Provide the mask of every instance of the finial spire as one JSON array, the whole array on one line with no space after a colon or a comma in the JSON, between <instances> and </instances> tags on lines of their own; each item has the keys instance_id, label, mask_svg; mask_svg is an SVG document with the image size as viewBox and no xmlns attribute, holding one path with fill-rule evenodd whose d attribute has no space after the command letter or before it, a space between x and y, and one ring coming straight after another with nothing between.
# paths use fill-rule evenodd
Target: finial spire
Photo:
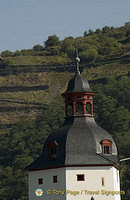
<instances>
[{"instance_id":1,"label":"finial spire","mask_svg":"<svg viewBox=\"0 0 130 200\"><path fill-rule=\"evenodd\" d=\"M80 59L78 56L78 49L76 44L76 56L77 54L76 61L77 63L76 70L79 74L80 73L79 69L79 65Z\"/></svg>"}]
</instances>

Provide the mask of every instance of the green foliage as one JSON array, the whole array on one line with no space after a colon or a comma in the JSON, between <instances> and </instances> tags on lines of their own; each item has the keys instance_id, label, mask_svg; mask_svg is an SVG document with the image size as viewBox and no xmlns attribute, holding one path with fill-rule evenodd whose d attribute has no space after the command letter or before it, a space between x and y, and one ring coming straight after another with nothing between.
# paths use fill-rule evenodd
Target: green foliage
<instances>
[{"instance_id":1,"label":"green foliage","mask_svg":"<svg viewBox=\"0 0 130 200\"><path fill-rule=\"evenodd\" d=\"M126 22L128 23L125 23L126 35L127 36L129 36L130 34L130 22Z\"/></svg>"},{"instance_id":2,"label":"green foliage","mask_svg":"<svg viewBox=\"0 0 130 200\"><path fill-rule=\"evenodd\" d=\"M87 31L85 31L83 35L85 38L88 34Z\"/></svg>"},{"instance_id":3,"label":"green foliage","mask_svg":"<svg viewBox=\"0 0 130 200\"><path fill-rule=\"evenodd\" d=\"M43 51L44 49L44 47L43 46L38 44L39 45L34 45L33 48L34 51Z\"/></svg>"},{"instance_id":4,"label":"green foliage","mask_svg":"<svg viewBox=\"0 0 130 200\"><path fill-rule=\"evenodd\" d=\"M101 35L98 40L100 41L99 48L98 46L99 50L98 49L99 54L100 54L106 57L118 54L121 48L121 44L117 42L114 38L110 37L108 37L105 35Z\"/></svg>"},{"instance_id":5,"label":"green foliage","mask_svg":"<svg viewBox=\"0 0 130 200\"><path fill-rule=\"evenodd\" d=\"M50 35L45 43L45 48L59 45L60 43L59 39L56 35L52 35L51 37Z\"/></svg>"},{"instance_id":6,"label":"green foliage","mask_svg":"<svg viewBox=\"0 0 130 200\"><path fill-rule=\"evenodd\" d=\"M128 94L129 96L128 90L129 92L129 84L128 80L124 79L114 80L111 79L106 85L95 85L94 90L96 91L95 104L96 119L100 125L106 129L113 137L115 140L117 144L120 157L121 158L126 158L130 156L128 151L129 147L129 130L130 114L128 110L129 105L128 98L129 100ZM122 196L122 200L128 200L130 196L129 191L129 183L128 178L129 180L129 173L128 175L129 170L128 165L123 165L123 166L121 170L121 190L124 190L126 194Z\"/></svg>"},{"instance_id":7,"label":"green foliage","mask_svg":"<svg viewBox=\"0 0 130 200\"><path fill-rule=\"evenodd\" d=\"M23 169L41 155L43 146L45 139L49 133L57 128L63 123L64 119L64 112L63 99L59 96L53 103L49 105L48 109L41 114L36 120L37 121L33 120L28 117L22 117L18 123L11 128L9 137L5 137L5 135L1 136L0 147L0 165L2 165L2 168L0 168L0 193L1 199L5 200L28 199L28 195L27 188L28 190L27 172Z\"/></svg>"},{"instance_id":8,"label":"green foliage","mask_svg":"<svg viewBox=\"0 0 130 200\"><path fill-rule=\"evenodd\" d=\"M27 184L28 184L27 180L25 176L25 174L21 169L13 170L13 168L11 167L5 167L4 169L0 170L0 177L1 181L0 186L0 198L3 200L17 200L15 199L22 200L27 200Z\"/></svg>"},{"instance_id":9,"label":"green foliage","mask_svg":"<svg viewBox=\"0 0 130 200\"><path fill-rule=\"evenodd\" d=\"M91 48L91 49L84 51L80 54L80 56L83 62L84 61L85 62L86 61L90 62L91 61L95 61L98 56L98 51L97 53L96 49Z\"/></svg>"},{"instance_id":10,"label":"green foliage","mask_svg":"<svg viewBox=\"0 0 130 200\"><path fill-rule=\"evenodd\" d=\"M96 29L95 33L98 34L102 33L102 32L99 28L97 29Z\"/></svg>"},{"instance_id":11,"label":"green foliage","mask_svg":"<svg viewBox=\"0 0 130 200\"><path fill-rule=\"evenodd\" d=\"M11 66L12 64L11 60L7 60L6 59L2 60L2 65L7 66Z\"/></svg>"},{"instance_id":12,"label":"green foliage","mask_svg":"<svg viewBox=\"0 0 130 200\"><path fill-rule=\"evenodd\" d=\"M59 55L60 55L60 47L58 46L52 46L54 47L49 47L48 50L48 55L52 56Z\"/></svg>"},{"instance_id":13,"label":"green foliage","mask_svg":"<svg viewBox=\"0 0 130 200\"><path fill-rule=\"evenodd\" d=\"M22 55L25 56L32 55L32 50L30 49L24 49L22 50L21 51Z\"/></svg>"},{"instance_id":14,"label":"green foliage","mask_svg":"<svg viewBox=\"0 0 130 200\"><path fill-rule=\"evenodd\" d=\"M104 85L105 86L97 85L95 88L97 94L95 98L96 104L95 111L96 113L100 113L98 115L98 119L101 123L102 121L102 126L108 130L113 132L113 130L126 132L128 130L129 114L128 108L129 104L128 99L129 84L128 79L126 82L126 79L112 80L108 81L108 84ZM125 120L121 121L122 117ZM111 120L110 123L108 123L109 121L110 120ZM114 122L113 124L111 123Z\"/></svg>"},{"instance_id":15,"label":"green foliage","mask_svg":"<svg viewBox=\"0 0 130 200\"><path fill-rule=\"evenodd\" d=\"M2 52L1 55L2 57L6 57L13 56L13 52L9 51L10 50L6 50Z\"/></svg>"},{"instance_id":16,"label":"green foliage","mask_svg":"<svg viewBox=\"0 0 130 200\"><path fill-rule=\"evenodd\" d=\"M102 28L102 33L105 34L109 34L110 30L111 30L110 27L106 26Z\"/></svg>"},{"instance_id":17,"label":"green foliage","mask_svg":"<svg viewBox=\"0 0 130 200\"><path fill-rule=\"evenodd\" d=\"M14 56L18 56L22 55L21 51L17 50L16 50L13 55Z\"/></svg>"},{"instance_id":18,"label":"green foliage","mask_svg":"<svg viewBox=\"0 0 130 200\"><path fill-rule=\"evenodd\" d=\"M90 29L89 28L88 35L94 35L94 31L93 31Z\"/></svg>"},{"instance_id":19,"label":"green foliage","mask_svg":"<svg viewBox=\"0 0 130 200\"><path fill-rule=\"evenodd\" d=\"M42 130L45 129L48 131L46 132L50 132L56 129L63 123L64 119L64 107L63 100L60 96L56 98L49 106L47 110L43 112L43 114L38 117L36 121L37 127L37 128Z\"/></svg>"},{"instance_id":20,"label":"green foliage","mask_svg":"<svg viewBox=\"0 0 130 200\"><path fill-rule=\"evenodd\" d=\"M130 182L130 169L128 165L125 164L127 163L123 163L122 166L120 173L121 187L121 189L125 191L125 195L122 195L121 199L124 200L129 200L130 198L130 188L129 190Z\"/></svg>"},{"instance_id":21,"label":"green foliage","mask_svg":"<svg viewBox=\"0 0 130 200\"><path fill-rule=\"evenodd\" d=\"M61 45L61 52L67 53L68 57L74 57L74 55L76 55L75 41L74 40L72 37L68 37L64 39Z\"/></svg>"},{"instance_id":22,"label":"green foliage","mask_svg":"<svg viewBox=\"0 0 130 200\"><path fill-rule=\"evenodd\" d=\"M38 65L48 65L48 61L46 62L47 59L43 62L38 58L39 56L45 58L43 57L49 56L54 57L49 64L50 65L54 65L55 63L55 56L57 56L61 57L60 60L65 54L69 60L70 58L69 63L73 63L73 61L76 55L76 44L78 45L79 53L81 56L81 62L83 63L88 62L88 64L93 64L91 63L99 64L99 62L106 62L111 59L115 60L116 59L120 60L122 56L127 55L128 55L129 58L129 40L130 26L129 22L122 27L117 28L111 27L106 26L101 29L99 29L99 28L94 31L90 30L84 32L84 37L79 37L75 38L71 37L72 36L66 38L61 41L59 39L56 35L48 36L48 38L45 42L45 48L41 45L34 45L32 49L24 49L20 51L16 51L13 53L7 50L1 53L2 56L10 61L14 65L24 65L26 61L26 65L35 65L36 61ZM25 62L21 61L18 57L22 57L23 55ZM30 63L30 57L33 57L32 61ZM64 65L67 63L63 63Z\"/></svg>"}]
</instances>

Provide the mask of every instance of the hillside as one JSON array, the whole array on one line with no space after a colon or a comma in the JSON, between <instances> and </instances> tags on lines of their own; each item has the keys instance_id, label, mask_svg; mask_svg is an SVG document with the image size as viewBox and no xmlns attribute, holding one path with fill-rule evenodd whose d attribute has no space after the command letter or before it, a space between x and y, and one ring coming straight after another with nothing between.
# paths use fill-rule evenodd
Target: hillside
<instances>
[{"instance_id":1,"label":"hillside","mask_svg":"<svg viewBox=\"0 0 130 200\"><path fill-rule=\"evenodd\" d=\"M0 187L0 195L2 199L11 200L20 199L18 200L28 199L27 194L27 172L24 171L24 167L38 157L41 153L44 141L49 133L63 123L64 117L64 101L60 95L66 88L69 80L74 75L75 67L75 45L78 45L80 59L81 57L80 69L89 82L91 87L96 93L94 110L96 121L112 135L116 141L119 149L120 158L128 157L129 139L129 122L130 118L129 109L129 87L130 83L129 79L130 55L130 51L129 38L130 34L129 23L126 23L125 26L119 28L105 27L102 30L98 29L94 32L91 30L85 32L83 37L75 38L69 37L60 42L56 35L49 37L44 46L36 45L31 49L12 52L7 50L1 53L0 66L0 134L1 138L0 145L0 176L1 180ZM126 193L122 200L129 200L128 162L123 163L121 173L121 187ZM24 191L23 184L25 185ZM17 188L15 187L17 183Z\"/></svg>"}]
</instances>

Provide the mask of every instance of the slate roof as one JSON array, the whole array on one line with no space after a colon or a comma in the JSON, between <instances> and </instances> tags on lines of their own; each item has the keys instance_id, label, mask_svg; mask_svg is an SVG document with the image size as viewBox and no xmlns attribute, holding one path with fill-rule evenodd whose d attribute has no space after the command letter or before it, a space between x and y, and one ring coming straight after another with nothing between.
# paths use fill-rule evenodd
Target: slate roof
<instances>
[{"instance_id":1,"label":"slate roof","mask_svg":"<svg viewBox=\"0 0 130 200\"><path fill-rule=\"evenodd\" d=\"M57 130L50 135L45 142L42 155L33 163L26 168L28 170L33 170L37 169L50 168L64 166L69 165L67 166L76 165L115 165L113 164L119 165L118 161L117 150L116 145L114 141L107 131L106 131L96 124L94 118L73 118L69 119L66 119L64 124ZM48 147L47 148L48 143L53 141L56 141L58 144L58 159L54 160L48 160L49 156ZM112 154L110 155L102 155L101 146L100 142L105 139L107 139L112 141Z\"/></svg>"},{"instance_id":2,"label":"slate roof","mask_svg":"<svg viewBox=\"0 0 130 200\"><path fill-rule=\"evenodd\" d=\"M92 91L87 80L81 75L79 71L77 71L75 75L69 82L67 90L66 89L65 93L78 92L92 92Z\"/></svg>"}]
</instances>

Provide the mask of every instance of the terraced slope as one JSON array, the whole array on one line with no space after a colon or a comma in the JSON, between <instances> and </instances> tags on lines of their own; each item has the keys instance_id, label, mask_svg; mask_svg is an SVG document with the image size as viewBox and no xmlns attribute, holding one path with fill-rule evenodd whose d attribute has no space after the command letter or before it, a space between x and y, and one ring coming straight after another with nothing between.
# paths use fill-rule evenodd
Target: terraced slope
<instances>
[{"instance_id":1,"label":"terraced slope","mask_svg":"<svg viewBox=\"0 0 130 200\"><path fill-rule=\"evenodd\" d=\"M0 69L0 128L2 132L7 130L20 119L21 116L26 115L34 118L41 113L41 111L47 107L55 98L65 90L67 84L69 79L73 76L75 69L75 65L60 66L62 67L52 66L54 67L48 66L2 66L1 64ZM129 56L124 60L112 61L108 63L98 66L94 67L88 66L87 68L85 63L81 68L83 74L89 81L91 85L100 84L106 84L107 80L113 77L119 79L124 76L128 76L129 66Z\"/></svg>"}]
</instances>

